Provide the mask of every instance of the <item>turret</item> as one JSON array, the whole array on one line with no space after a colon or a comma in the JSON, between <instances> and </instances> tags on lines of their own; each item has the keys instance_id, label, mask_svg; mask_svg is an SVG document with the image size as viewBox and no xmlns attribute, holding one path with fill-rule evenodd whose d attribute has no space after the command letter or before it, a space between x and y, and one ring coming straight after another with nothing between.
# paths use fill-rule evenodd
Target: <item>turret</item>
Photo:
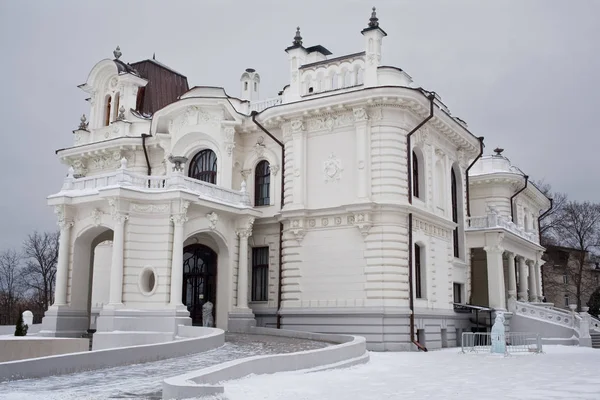
<instances>
[{"instance_id":1,"label":"turret","mask_svg":"<svg viewBox=\"0 0 600 400\"><path fill-rule=\"evenodd\" d=\"M258 100L259 96L260 76L255 70L251 68L247 68L242 75L240 80L241 84L241 99L245 100L254 101Z\"/></svg>"},{"instance_id":2,"label":"turret","mask_svg":"<svg viewBox=\"0 0 600 400\"><path fill-rule=\"evenodd\" d=\"M300 74L299 67L306 63L306 59L308 54L307 50L304 48L300 31L300 27L297 27L296 33L291 46L285 49L288 54L290 65L290 86L287 95L288 101L291 101L299 99L301 90Z\"/></svg>"},{"instance_id":3,"label":"turret","mask_svg":"<svg viewBox=\"0 0 600 400\"><path fill-rule=\"evenodd\" d=\"M388 34L380 28L375 7L373 7L371 17L368 24L368 27L362 30L361 32L365 38L365 60L366 62L364 76L364 86L368 87L378 86L377 69L381 62L381 56L382 38Z\"/></svg>"}]
</instances>

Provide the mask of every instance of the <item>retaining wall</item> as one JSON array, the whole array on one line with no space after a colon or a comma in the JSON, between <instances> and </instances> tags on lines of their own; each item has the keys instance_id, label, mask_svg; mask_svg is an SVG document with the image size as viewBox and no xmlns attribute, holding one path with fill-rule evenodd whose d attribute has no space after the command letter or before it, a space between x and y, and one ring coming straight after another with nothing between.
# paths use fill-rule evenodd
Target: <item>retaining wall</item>
<instances>
[{"instance_id":1,"label":"retaining wall","mask_svg":"<svg viewBox=\"0 0 600 400\"><path fill-rule=\"evenodd\" d=\"M15 329L15 325L0 325L0 335L14 335ZM41 323L39 324L33 324L28 326L28 330L27 335L36 334L41 330L42 325Z\"/></svg>"},{"instance_id":2,"label":"retaining wall","mask_svg":"<svg viewBox=\"0 0 600 400\"><path fill-rule=\"evenodd\" d=\"M51 376L139 363L149 362L212 350L224 344L224 331L216 328L193 327L180 325L178 329L178 336L183 338L178 340L164 343L153 344L83 352L0 363L0 381Z\"/></svg>"},{"instance_id":3,"label":"retaining wall","mask_svg":"<svg viewBox=\"0 0 600 400\"><path fill-rule=\"evenodd\" d=\"M251 374L268 374L277 372L301 370L320 370L345 367L366 362L370 359L366 347L366 341L364 337L332 334L323 334L267 328L253 328L247 333L315 340L336 343L335 345L323 348L292 353L248 357L170 378L163 380L163 399L183 399L215 395L224 392L223 381L238 379Z\"/></svg>"}]
</instances>

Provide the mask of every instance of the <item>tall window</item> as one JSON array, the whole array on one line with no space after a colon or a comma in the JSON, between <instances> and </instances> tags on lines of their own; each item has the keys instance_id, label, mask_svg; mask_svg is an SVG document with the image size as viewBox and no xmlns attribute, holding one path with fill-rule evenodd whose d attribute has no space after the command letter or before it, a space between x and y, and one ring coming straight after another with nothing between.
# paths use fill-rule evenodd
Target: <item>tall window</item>
<instances>
[{"instance_id":1,"label":"tall window","mask_svg":"<svg viewBox=\"0 0 600 400\"><path fill-rule=\"evenodd\" d=\"M205 149L195 155L190 163L189 172L189 177L210 183L216 184L217 168L217 158L214 152L209 149Z\"/></svg>"},{"instance_id":2,"label":"tall window","mask_svg":"<svg viewBox=\"0 0 600 400\"><path fill-rule=\"evenodd\" d=\"M570 302L569 295L564 295L564 306L567 307L569 306Z\"/></svg>"},{"instance_id":3,"label":"tall window","mask_svg":"<svg viewBox=\"0 0 600 400\"><path fill-rule=\"evenodd\" d=\"M110 124L111 118L111 104L112 100L109 94L106 98L106 102L104 120L104 126L108 126Z\"/></svg>"},{"instance_id":4,"label":"tall window","mask_svg":"<svg viewBox=\"0 0 600 400\"><path fill-rule=\"evenodd\" d=\"M463 303L462 302L462 284L458 283L453 283L453 297L454 303L459 304Z\"/></svg>"},{"instance_id":5,"label":"tall window","mask_svg":"<svg viewBox=\"0 0 600 400\"><path fill-rule=\"evenodd\" d=\"M568 276L566 272L564 273L563 274L563 284L568 284Z\"/></svg>"},{"instance_id":6,"label":"tall window","mask_svg":"<svg viewBox=\"0 0 600 400\"><path fill-rule=\"evenodd\" d=\"M254 247L252 250L252 290L251 297L252 301L268 301L268 280L269 258L269 247Z\"/></svg>"},{"instance_id":7,"label":"tall window","mask_svg":"<svg viewBox=\"0 0 600 400\"><path fill-rule=\"evenodd\" d=\"M458 224L458 191L456 175L453 168L451 171L451 187L452 209L452 221ZM453 233L453 241L454 257L459 258L459 231L457 226Z\"/></svg>"},{"instance_id":8,"label":"tall window","mask_svg":"<svg viewBox=\"0 0 600 400\"><path fill-rule=\"evenodd\" d=\"M419 198L419 162L416 154L413 150L412 155L412 160L413 178L412 176L413 182L412 181L413 190L413 196Z\"/></svg>"},{"instance_id":9,"label":"tall window","mask_svg":"<svg viewBox=\"0 0 600 400\"><path fill-rule=\"evenodd\" d=\"M270 205L270 165L268 161L264 160L257 164L255 171L255 206L259 206Z\"/></svg>"},{"instance_id":10,"label":"tall window","mask_svg":"<svg viewBox=\"0 0 600 400\"><path fill-rule=\"evenodd\" d=\"M422 281L422 276L421 253L421 247L417 244L415 244L414 247L415 272L415 298L423 298Z\"/></svg>"}]
</instances>

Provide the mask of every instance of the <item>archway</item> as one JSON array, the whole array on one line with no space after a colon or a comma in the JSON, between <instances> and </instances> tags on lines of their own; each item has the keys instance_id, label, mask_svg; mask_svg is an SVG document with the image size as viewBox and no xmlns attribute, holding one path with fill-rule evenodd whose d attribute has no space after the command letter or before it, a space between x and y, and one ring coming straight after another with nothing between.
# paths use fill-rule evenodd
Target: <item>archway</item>
<instances>
[{"instance_id":1,"label":"archway","mask_svg":"<svg viewBox=\"0 0 600 400\"><path fill-rule=\"evenodd\" d=\"M183 278L182 301L189 311L193 325L202 325L202 306L209 301L213 304L213 318L215 322L217 291L217 253L207 246L199 243L195 243L185 247L183 251Z\"/></svg>"},{"instance_id":2,"label":"archway","mask_svg":"<svg viewBox=\"0 0 600 400\"><path fill-rule=\"evenodd\" d=\"M87 315L87 325L79 327L83 333L90 328L95 329L95 322L98 312L96 309L101 308L102 304L92 304L92 288L94 284L94 268L107 263L110 270L110 259L111 251L104 251L105 255L99 256L96 251L100 244L113 241L113 230L104 226L96 226L86 230L75 239L73 249L73 257L70 274L69 295L69 304L71 309L83 312ZM101 280L97 280L96 285L106 285L108 281L107 277ZM102 267L106 269L106 264Z\"/></svg>"}]
</instances>

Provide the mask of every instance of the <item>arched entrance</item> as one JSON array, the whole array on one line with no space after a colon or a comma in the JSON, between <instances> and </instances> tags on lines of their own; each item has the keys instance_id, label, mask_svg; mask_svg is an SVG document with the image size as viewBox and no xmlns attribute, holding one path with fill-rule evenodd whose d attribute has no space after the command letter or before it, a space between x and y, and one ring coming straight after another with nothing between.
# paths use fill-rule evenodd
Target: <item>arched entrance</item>
<instances>
[{"instance_id":1,"label":"arched entrance","mask_svg":"<svg viewBox=\"0 0 600 400\"><path fill-rule=\"evenodd\" d=\"M201 244L194 244L184 247L183 264L183 288L182 292L183 296L182 301L190 313L193 325L202 325L202 306L208 301L213 302L213 316L215 323L217 270L217 255L212 249L205 245Z\"/></svg>"}]
</instances>

